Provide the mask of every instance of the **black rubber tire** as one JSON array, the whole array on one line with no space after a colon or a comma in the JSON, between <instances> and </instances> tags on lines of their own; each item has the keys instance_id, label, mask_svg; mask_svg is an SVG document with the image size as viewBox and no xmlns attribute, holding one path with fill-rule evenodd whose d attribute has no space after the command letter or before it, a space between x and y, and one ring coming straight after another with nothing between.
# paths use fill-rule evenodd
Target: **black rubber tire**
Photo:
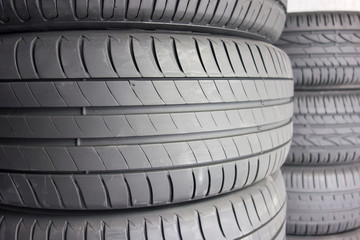
<instances>
[{"instance_id":1,"label":"black rubber tire","mask_svg":"<svg viewBox=\"0 0 360 240\"><path fill-rule=\"evenodd\" d=\"M277 45L285 51L291 59L294 73L295 86L312 85L343 85L356 84L360 83L360 13L350 13L342 12L340 13L293 13L288 15L286 26L282 35Z\"/></svg>"},{"instance_id":2,"label":"black rubber tire","mask_svg":"<svg viewBox=\"0 0 360 240\"><path fill-rule=\"evenodd\" d=\"M105 240L126 239L206 239L272 239L281 240L285 239L285 215L286 205L285 200L286 196L284 183L280 171L277 172L258 183L239 191L219 197L198 201L191 204L182 204L164 208L152 208L144 210L121 211L71 212L54 212L47 210L38 211L21 209L11 209L1 206L0 211L0 239L40 239L44 240L55 239L63 240L92 239Z\"/></svg>"},{"instance_id":3,"label":"black rubber tire","mask_svg":"<svg viewBox=\"0 0 360 240\"><path fill-rule=\"evenodd\" d=\"M293 77L290 60L284 52L274 46L258 41L223 36L184 34L166 32L140 31L89 31L10 34L1 36L0 55L0 81L26 79L30 80L43 79L74 79L78 80L95 79L101 80L118 79L134 80L146 78L160 79L169 78L185 78L189 79L210 78L217 79L222 77L233 78L263 78L288 79ZM48 92L46 105L54 104L58 107L67 106L66 100L60 101L53 92ZM107 98L102 99L101 107L105 104L113 106L121 104ZM86 101L82 99L80 106L91 105L82 102ZM32 103L36 101L24 93Z\"/></svg>"},{"instance_id":4,"label":"black rubber tire","mask_svg":"<svg viewBox=\"0 0 360 240\"><path fill-rule=\"evenodd\" d=\"M287 233L293 235L325 235L338 233L348 231L360 227L360 164L358 163L353 163L349 164L337 165L318 166L314 168L313 166L285 166L282 168L287 190Z\"/></svg>"},{"instance_id":5,"label":"black rubber tire","mask_svg":"<svg viewBox=\"0 0 360 240\"><path fill-rule=\"evenodd\" d=\"M292 105L293 86L290 63L284 52L266 43L236 38L181 34L96 32L41 33L3 36L3 47L0 52L0 68L16 70L0 71L0 182L1 203L16 206L52 209L115 209L143 207L188 201L220 194L241 188L260 180L278 169L284 161L288 152L292 135ZM66 45L71 38L73 45ZM28 60L35 64L26 64Z\"/></svg>"},{"instance_id":6,"label":"black rubber tire","mask_svg":"<svg viewBox=\"0 0 360 240\"><path fill-rule=\"evenodd\" d=\"M285 22L286 0L248 0L244 1L230 0L148 0L144 1L134 0L57 0L40 1L34 0L21 1L3 0L0 4L0 33L31 31L55 30L110 29L128 28L139 29L158 29L196 31L208 33L216 33L245 36L257 38L264 38L275 42L282 32Z\"/></svg>"},{"instance_id":7,"label":"black rubber tire","mask_svg":"<svg viewBox=\"0 0 360 240\"><path fill-rule=\"evenodd\" d=\"M342 89L334 90L330 89L322 91L313 90L296 91L294 99L294 134L291 149L287 159L286 164L340 164L346 162L355 162L360 160L360 114L360 91L355 89L351 90Z\"/></svg>"},{"instance_id":8,"label":"black rubber tire","mask_svg":"<svg viewBox=\"0 0 360 240\"><path fill-rule=\"evenodd\" d=\"M360 229L356 229L356 230L338 234L321 236L301 236L287 235L286 239L289 240L360 240Z\"/></svg>"}]
</instances>

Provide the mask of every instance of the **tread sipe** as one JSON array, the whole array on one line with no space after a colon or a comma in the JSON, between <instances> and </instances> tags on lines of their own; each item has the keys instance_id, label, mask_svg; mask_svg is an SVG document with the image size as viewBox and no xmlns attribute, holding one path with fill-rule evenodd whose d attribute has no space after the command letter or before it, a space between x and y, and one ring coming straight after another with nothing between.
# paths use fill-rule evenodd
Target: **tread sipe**
<instances>
[{"instance_id":1,"label":"tread sipe","mask_svg":"<svg viewBox=\"0 0 360 240\"><path fill-rule=\"evenodd\" d=\"M360 13L297 13L295 14L289 14L285 29L277 45L285 51L291 59L294 73L295 86L314 85L347 85L360 83Z\"/></svg>"},{"instance_id":2,"label":"tread sipe","mask_svg":"<svg viewBox=\"0 0 360 240\"><path fill-rule=\"evenodd\" d=\"M204 35L151 33L145 32L85 31L76 33L72 32L2 35L3 44L0 50L0 67L10 71L0 71L0 182L0 202L5 205L51 209L120 209L145 207L190 201L218 195L239 189L259 181L279 169L288 154L292 134L293 90L292 74L289 60L283 51L266 43L238 38L208 36Z\"/></svg>"},{"instance_id":3,"label":"tread sipe","mask_svg":"<svg viewBox=\"0 0 360 240\"><path fill-rule=\"evenodd\" d=\"M359 116L360 112L360 91L356 89L352 90L338 89L340 90L316 91L296 91L294 99L294 134L291 149L286 164L319 164L353 162L360 160L360 120Z\"/></svg>"},{"instance_id":4,"label":"tread sipe","mask_svg":"<svg viewBox=\"0 0 360 240\"><path fill-rule=\"evenodd\" d=\"M286 17L285 13L286 1L272 0L248 0L244 1L230 0L131 0L55 0L42 1L32 0L24 1L2 0L0 4L0 33L12 32L48 30L115 29L136 29L158 29L196 31L207 33L219 33L233 35L239 35L260 38L265 38L272 41L276 41L282 32Z\"/></svg>"},{"instance_id":5,"label":"tread sipe","mask_svg":"<svg viewBox=\"0 0 360 240\"><path fill-rule=\"evenodd\" d=\"M360 216L360 191L359 187L360 181L360 163L350 163L352 164L319 166L315 167L311 166L285 166L282 168L287 190L287 233L291 235L325 235L339 233L359 228L360 224L359 218Z\"/></svg>"}]
</instances>

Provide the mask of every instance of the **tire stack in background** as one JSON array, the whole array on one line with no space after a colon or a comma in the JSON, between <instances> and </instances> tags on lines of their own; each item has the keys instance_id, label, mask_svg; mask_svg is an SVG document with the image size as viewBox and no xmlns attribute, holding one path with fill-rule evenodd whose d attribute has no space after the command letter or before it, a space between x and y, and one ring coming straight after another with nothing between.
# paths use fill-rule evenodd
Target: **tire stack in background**
<instances>
[{"instance_id":1,"label":"tire stack in background","mask_svg":"<svg viewBox=\"0 0 360 240\"><path fill-rule=\"evenodd\" d=\"M186 0L151 1L123 0L53 1L20 1L2 0L0 7L0 239L62 240L168 239L285 239L285 186L280 169L288 153L292 136L293 94L292 71L290 61L285 53L267 42L277 40L284 26L286 2L273 0L226 1Z\"/></svg>"},{"instance_id":2,"label":"tire stack in background","mask_svg":"<svg viewBox=\"0 0 360 240\"><path fill-rule=\"evenodd\" d=\"M291 149L285 165L282 169L287 189L288 206L287 227L288 239L359 239L360 211L360 104L360 13L299 13L289 14L284 32L277 44L288 54L292 62L295 86L294 109L294 134ZM306 238L305 235L315 236ZM318 235L327 235L322 237Z\"/></svg>"}]
</instances>

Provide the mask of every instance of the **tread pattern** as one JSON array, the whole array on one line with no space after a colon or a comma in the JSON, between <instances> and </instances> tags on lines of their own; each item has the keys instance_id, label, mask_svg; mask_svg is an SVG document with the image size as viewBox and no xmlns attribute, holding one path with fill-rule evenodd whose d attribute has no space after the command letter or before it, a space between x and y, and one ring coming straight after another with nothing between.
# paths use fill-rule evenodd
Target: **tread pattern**
<instances>
[{"instance_id":1,"label":"tread pattern","mask_svg":"<svg viewBox=\"0 0 360 240\"><path fill-rule=\"evenodd\" d=\"M238 109L223 111L208 111L181 113L145 114L122 114L83 116L66 116L66 112L62 112L60 116L48 114L45 116L28 115L24 116L0 116L0 136L3 138L34 138L39 139L48 138L52 139L75 138L103 138L151 136L168 135L168 134L175 135L191 133L196 133L200 134L210 132L234 130L267 125L282 122L291 119L293 112L293 105L289 98L289 103L272 106L247 109Z\"/></svg>"},{"instance_id":2,"label":"tread pattern","mask_svg":"<svg viewBox=\"0 0 360 240\"><path fill-rule=\"evenodd\" d=\"M137 169L178 166L190 164L196 164L209 163L220 161L229 161L247 156L255 156L264 152L276 149L290 141L292 136L292 123L290 122L285 125L275 128L242 135L226 137L219 137L199 140L180 142L174 142L164 141L160 143L152 144L142 144L118 145L114 144L105 146L75 146L46 145L46 141L43 145L34 146L34 145L25 146L11 145L1 145L0 151L1 169L5 170L38 171L42 171L46 172L53 171L70 171L74 172L79 171L103 171Z\"/></svg>"},{"instance_id":3,"label":"tread pattern","mask_svg":"<svg viewBox=\"0 0 360 240\"><path fill-rule=\"evenodd\" d=\"M338 233L358 228L360 224L359 218L360 214L360 192L359 188L360 180L360 167L359 163L353 163L336 166L332 165L321 167L319 166L315 168L310 166L283 167L283 173L287 190L287 198L288 202L287 213L287 233L297 235L321 235Z\"/></svg>"},{"instance_id":4,"label":"tread pattern","mask_svg":"<svg viewBox=\"0 0 360 240\"><path fill-rule=\"evenodd\" d=\"M212 80L207 79L193 80L182 79L176 80L163 80L159 81L142 79L138 80L125 81L62 81L56 82L52 81L34 82L12 82L6 83L0 81L0 108L23 108L54 107L58 108L65 107L84 107L86 111L78 110L84 114L88 114L92 110L86 107L119 107L159 106L162 108L180 105L203 104L211 109L209 103L229 103L259 101L264 101L289 98L293 96L293 80L269 79L224 79L220 78Z\"/></svg>"},{"instance_id":5,"label":"tread pattern","mask_svg":"<svg viewBox=\"0 0 360 240\"><path fill-rule=\"evenodd\" d=\"M4 170L0 175L0 179L2 183L0 187L0 203L9 205L35 208L58 209L102 209L142 207L188 201L218 195L239 189L258 181L279 169L285 160L289 150L291 137L290 125L272 132L276 134L280 130L287 136L278 142L279 147L265 148L261 145L259 149L255 149L256 145L245 142L247 136L198 142L191 142L186 145L178 143L162 145L163 152L159 150L160 145L142 146L138 147L122 146L117 147L118 156L131 156L125 160L115 161L114 147L92 148L93 151L76 148L43 148L33 149L35 155L23 163L39 171L34 172L30 171L8 172ZM220 149L205 148L207 142L222 149L225 159L216 159L219 155L211 155ZM55 158L37 158L35 154L40 154L42 149L48 152ZM21 148L7 148L8 153L16 155ZM247 140L266 139L253 134L248 136ZM22 163L17 159L12 159L7 163ZM65 153L71 154L70 162L65 162L68 158ZM248 143L248 150L259 151L244 153ZM233 150L239 155L230 155ZM22 148L25 152L31 149ZM86 170L85 174L78 170ZM160 157L162 162L157 161ZM73 168L77 168L74 172Z\"/></svg>"},{"instance_id":6,"label":"tread pattern","mask_svg":"<svg viewBox=\"0 0 360 240\"><path fill-rule=\"evenodd\" d=\"M358 229L356 230L338 234L322 236L310 237L312 236L301 236L287 235L286 239L289 240L359 240L360 238L360 229Z\"/></svg>"},{"instance_id":7,"label":"tread pattern","mask_svg":"<svg viewBox=\"0 0 360 240\"><path fill-rule=\"evenodd\" d=\"M304 31L313 30L313 31L320 30L327 30L332 29L330 30L349 29L359 29L360 20L358 16L359 16L359 12L311 12L307 13L289 13L287 16L287 20L285 24L284 32L300 31Z\"/></svg>"},{"instance_id":8,"label":"tread pattern","mask_svg":"<svg viewBox=\"0 0 360 240\"><path fill-rule=\"evenodd\" d=\"M76 29L125 28L172 29L222 33L251 33L256 36L260 36L273 41L277 40L284 26L286 1L268 0L258 1L252 0L239 2L234 0L207 1L203 0L151 0L143 1L131 0L127 1L121 0L104 1L96 0L63 0L39 1L31 0L20 2L14 2L10 0L3 0L0 4L0 32L17 32L35 30L64 29L62 30Z\"/></svg>"},{"instance_id":9,"label":"tread pattern","mask_svg":"<svg viewBox=\"0 0 360 240\"><path fill-rule=\"evenodd\" d=\"M293 14L288 18L288 22L284 32L277 44L281 48L288 54L291 60L294 73L295 86L310 85L332 85L355 84L360 83L360 59L359 55L360 51L360 15L357 13L318 13L316 14Z\"/></svg>"},{"instance_id":10,"label":"tread pattern","mask_svg":"<svg viewBox=\"0 0 360 240\"><path fill-rule=\"evenodd\" d=\"M246 40L241 38L221 37L185 34L173 34L146 32L90 31L79 32L58 32L5 35L1 36L0 53L0 80L4 80L39 79L72 79L85 80L90 78L97 79L141 78L146 77L159 79L179 77L214 78L224 77L283 78L292 79L291 65L288 56L282 51L272 45L252 40Z\"/></svg>"},{"instance_id":11,"label":"tread pattern","mask_svg":"<svg viewBox=\"0 0 360 240\"><path fill-rule=\"evenodd\" d=\"M356 90L343 90L339 91L333 91L321 92L317 91L309 92L296 92L294 100L294 133L292 145L286 164L301 163L312 164L333 163L354 162L360 160L360 127L359 129L360 120L359 116L360 112L360 91Z\"/></svg>"},{"instance_id":12,"label":"tread pattern","mask_svg":"<svg viewBox=\"0 0 360 240\"><path fill-rule=\"evenodd\" d=\"M7 205L49 209L121 209L152 206L189 201L217 195L239 189L262 179L280 168L288 152L292 134L292 74L289 59L283 51L266 43L238 38L222 37L188 34L171 34L148 32L86 31L82 32L55 32L3 35L0 50L0 69L3 62L8 71L0 73L0 178L5 182L0 187L0 202Z\"/></svg>"},{"instance_id":13,"label":"tread pattern","mask_svg":"<svg viewBox=\"0 0 360 240\"><path fill-rule=\"evenodd\" d=\"M203 201L198 201L192 204L186 204L164 208L158 208L134 211L122 211L102 212L81 214L70 212L65 215L56 215L48 211L41 212L29 211L20 213L10 209L0 211L0 239L17 239L22 236L30 236L30 240L41 239L51 240L56 237L61 240L80 239L103 239L111 238L124 239L240 239L247 238L258 239L262 238L269 239L285 239L283 228L285 219L285 200L286 196L284 183L280 172L278 171L266 179L243 190L226 195L220 198L213 198Z\"/></svg>"}]
</instances>

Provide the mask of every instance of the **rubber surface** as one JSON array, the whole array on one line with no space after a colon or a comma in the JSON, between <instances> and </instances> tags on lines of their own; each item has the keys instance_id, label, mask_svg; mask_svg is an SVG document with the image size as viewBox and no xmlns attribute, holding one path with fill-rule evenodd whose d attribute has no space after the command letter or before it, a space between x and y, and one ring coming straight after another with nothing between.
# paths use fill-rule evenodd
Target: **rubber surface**
<instances>
[{"instance_id":1,"label":"rubber surface","mask_svg":"<svg viewBox=\"0 0 360 240\"><path fill-rule=\"evenodd\" d=\"M288 15L286 26L282 35L277 45L285 51L291 59L294 73L295 86L312 85L331 85L356 84L360 82L360 13L293 13Z\"/></svg>"},{"instance_id":2,"label":"rubber surface","mask_svg":"<svg viewBox=\"0 0 360 240\"><path fill-rule=\"evenodd\" d=\"M339 234L330 235L320 236L312 236L314 237L308 236L297 236L287 235L286 238L288 240L359 240L360 238L360 229L358 229L356 230L347 232Z\"/></svg>"},{"instance_id":3,"label":"rubber surface","mask_svg":"<svg viewBox=\"0 0 360 240\"><path fill-rule=\"evenodd\" d=\"M38 1L34 0L22 1L3 0L0 4L0 33L11 32L53 30L111 29L125 28L150 29L160 29L194 31L209 33L217 33L265 38L274 41L278 39L284 26L285 18L286 1L270 0L249 0L245 1L227 0L150 0L143 1L133 0L111 0L107 1L95 0L60 0Z\"/></svg>"},{"instance_id":4,"label":"rubber surface","mask_svg":"<svg viewBox=\"0 0 360 240\"><path fill-rule=\"evenodd\" d=\"M20 212L10 209L0 208L0 239L21 239L40 240L59 239L63 240L78 239L104 239L108 240L117 239L250 239L285 239L285 186L280 171L278 171L266 179L243 190L215 198L195 202L191 204L185 204L164 208L155 208L144 210L131 211L71 212L59 212L27 210Z\"/></svg>"},{"instance_id":5,"label":"rubber surface","mask_svg":"<svg viewBox=\"0 0 360 240\"><path fill-rule=\"evenodd\" d=\"M288 204L287 211L287 233L293 235L322 235L333 234L351 230L359 227L360 223L359 219L360 215L360 191L359 187L360 181L360 163L353 163L351 164L345 164L337 166L332 165L312 167L314 166L285 166L282 168L287 190L287 200Z\"/></svg>"},{"instance_id":6,"label":"rubber surface","mask_svg":"<svg viewBox=\"0 0 360 240\"><path fill-rule=\"evenodd\" d=\"M360 141L359 137L360 129L360 120L359 116L360 110L360 91L355 89L351 90L342 89L334 90L329 90L323 91L299 91L295 92L294 103L294 133L291 150L286 162L286 164L319 164L353 162L359 161L360 157Z\"/></svg>"},{"instance_id":7,"label":"rubber surface","mask_svg":"<svg viewBox=\"0 0 360 240\"><path fill-rule=\"evenodd\" d=\"M109 209L142 207L188 201L217 195L242 188L260 180L280 168L284 161L289 150L291 137L291 124L276 131L281 135L286 134L286 141L273 150L264 150L263 154L259 145L249 146L248 140L255 141L256 135L217 139L205 141L170 144L141 146L150 153L153 161L158 160L157 165L151 165L147 162L140 163L146 157L140 153L140 146L107 147L108 153L101 148L94 148L106 157L105 160L114 161L108 165L114 169L122 167L122 169L109 171L59 172L39 172L11 171L3 170L0 177L2 183L0 189L1 203L16 206L52 209ZM209 148L210 153L218 151L222 144L225 149L236 152L235 140L239 144L244 143L243 148L258 147L255 153L246 153L242 156L230 155L213 160L209 156L204 143L213 144L215 149ZM97 153L91 147L88 154L85 149L74 148L69 150L81 157L89 156L88 163L84 160L81 166L95 167L101 166L92 156ZM139 162L129 163L129 170L118 151L112 160L111 155L117 148L130 155L130 159ZM63 149L52 148L55 154L59 153L56 159L60 160L61 155ZM169 155L175 159L172 166L170 159L162 156L166 156L166 149L168 149ZM195 147L194 153L191 152L190 146ZM194 158L198 153L200 157L198 161ZM67 167L66 163L60 167ZM67 154L63 159L68 159Z\"/></svg>"},{"instance_id":8,"label":"rubber surface","mask_svg":"<svg viewBox=\"0 0 360 240\"><path fill-rule=\"evenodd\" d=\"M240 38L218 37L208 35L174 34L153 32L90 31L62 32L10 34L1 36L0 55L0 80L27 79L31 80L42 79L81 79L98 78L102 79L135 78L146 77L160 79L166 77L179 78L188 77L201 78L212 77L217 78L221 77L292 78L292 72L289 60L285 53L269 44ZM114 99L106 98L102 101L117 105ZM64 102L59 102L57 106L66 106Z\"/></svg>"},{"instance_id":9,"label":"rubber surface","mask_svg":"<svg viewBox=\"0 0 360 240\"><path fill-rule=\"evenodd\" d=\"M238 189L258 181L279 169L288 154L292 132L293 85L289 59L282 51L266 43L236 38L206 36L202 35L147 33L120 33L112 31L96 31L75 33L45 33L2 36L11 52L4 48L0 52L0 59L7 69L15 68L14 72L0 72L0 178L3 183L0 187L1 203L16 206L52 209L117 209L143 207L188 201L217 195Z\"/></svg>"}]
</instances>

